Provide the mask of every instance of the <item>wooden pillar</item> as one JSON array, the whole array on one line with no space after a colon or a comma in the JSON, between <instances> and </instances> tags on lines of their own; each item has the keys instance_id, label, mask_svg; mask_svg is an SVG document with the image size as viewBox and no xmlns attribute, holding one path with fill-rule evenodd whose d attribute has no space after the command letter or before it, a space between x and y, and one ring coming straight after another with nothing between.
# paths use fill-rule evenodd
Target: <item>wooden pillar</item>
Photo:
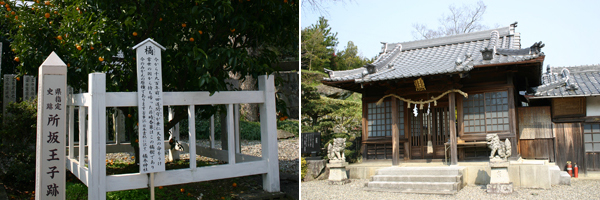
<instances>
[{"instance_id":1,"label":"wooden pillar","mask_svg":"<svg viewBox=\"0 0 600 200\"><path fill-rule=\"evenodd\" d=\"M456 119L455 112L455 93L451 92L448 97L449 99L449 113L450 143L451 161L451 165L457 165L457 144L456 131L457 133L455 122L455 117Z\"/></svg>"},{"instance_id":2,"label":"wooden pillar","mask_svg":"<svg viewBox=\"0 0 600 200\"><path fill-rule=\"evenodd\" d=\"M391 111L392 123L392 162L393 166L395 166L399 165L399 137L398 120L398 116L397 99L396 98L392 98L391 104L391 108L392 112Z\"/></svg>"},{"instance_id":3,"label":"wooden pillar","mask_svg":"<svg viewBox=\"0 0 600 200\"><path fill-rule=\"evenodd\" d=\"M365 143L366 140L367 142L368 136L368 123L367 119L368 113L368 107L366 102L365 101L364 97L363 95L362 102L363 102L362 107L362 121L361 119L362 125L362 137L361 148L363 160L366 161L368 158L368 153L367 146Z\"/></svg>"},{"instance_id":4,"label":"wooden pillar","mask_svg":"<svg viewBox=\"0 0 600 200\"><path fill-rule=\"evenodd\" d=\"M405 108L404 117L404 124L405 130L404 128L405 134L404 135L407 140L404 143L404 160L410 160L411 152L410 142L411 140L411 127L409 121L410 117L410 113L412 113L410 110L410 109Z\"/></svg>"}]
</instances>

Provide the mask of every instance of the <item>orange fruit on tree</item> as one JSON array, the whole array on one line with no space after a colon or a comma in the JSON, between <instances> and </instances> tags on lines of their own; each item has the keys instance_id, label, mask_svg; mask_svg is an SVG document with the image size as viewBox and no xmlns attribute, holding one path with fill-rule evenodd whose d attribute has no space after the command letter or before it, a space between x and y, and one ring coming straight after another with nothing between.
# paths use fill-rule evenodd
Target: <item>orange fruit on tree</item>
<instances>
[{"instance_id":1,"label":"orange fruit on tree","mask_svg":"<svg viewBox=\"0 0 600 200\"><path fill-rule=\"evenodd\" d=\"M44 1L45 5L50 5L50 1L45 1L45 3Z\"/></svg>"},{"instance_id":2,"label":"orange fruit on tree","mask_svg":"<svg viewBox=\"0 0 600 200\"><path fill-rule=\"evenodd\" d=\"M51 22L50 20L49 24L53 24L52 20Z\"/></svg>"},{"instance_id":3,"label":"orange fruit on tree","mask_svg":"<svg viewBox=\"0 0 600 200\"><path fill-rule=\"evenodd\" d=\"M104 62L104 58L103 57L99 57L98 60L102 62L103 60Z\"/></svg>"},{"instance_id":4,"label":"orange fruit on tree","mask_svg":"<svg viewBox=\"0 0 600 200\"><path fill-rule=\"evenodd\" d=\"M184 22L181 26L185 28L187 26Z\"/></svg>"},{"instance_id":5,"label":"orange fruit on tree","mask_svg":"<svg viewBox=\"0 0 600 200\"><path fill-rule=\"evenodd\" d=\"M5 2L1 1L0 0L0 5L5 5Z\"/></svg>"},{"instance_id":6,"label":"orange fruit on tree","mask_svg":"<svg viewBox=\"0 0 600 200\"><path fill-rule=\"evenodd\" d=\"M14 78L18 81L20 81L20 77L18 77Z\"/></svg>"},{"instance_id":7,"label":"orange fruit on tree","mask_svg":"<svg viewBox=\"0 0 600 200\"><path fill-rule=\"evenodd\" d=\"M7 7L7 11L11 11L11 8ZM7 3L7 5L8 5L8 4Z\"/></svg>"},{"instance_id":8,"label":"orange fruit on tree","mask_svg":"<svg viewBox=\"0 0 600 200\"><path fill-rule=\"evenodd\" d=\"M44 17L45 15L45 18L49 18L50 16L50 14L49 13L45 13Z\"/></svg>"},{"instance_id":9,"label":"orange fruit on tree","mask_svg":"<svg viewBox=\"0 0 600 200\"><path fill-rule=\"evenodd\" d=\"M137 36L138 35L137 32L133 32L133 36Z\"/></svg>"},{"instance_id":10,"label":"orange fruit on tree","mask_svg":"<svg viewBox=\"0 0 600 200\"><path fill-rule=\"evenodd\" d=\"M98 33L96 32L93 33L94 35Z\"/></svg>"},{"instance_id":11,"label":"orange fruit on tree","mask_svg":"<svg viewBox=\"0 0 600 200\"><path fill-rule=\"evenodd\" d=\"M20 62L20 58L19 57L15 57L14 60L14 61L19 62Z\"/></svg>"},{"instance_id":12,"label":"orange fruit on tree","mask_svg":"<svg viewBox=\"0 0 600 200\"><path fill-rule=\"evenodd\" d=\"M288 3L288 0L284 0L284 3Z\"/></svg>"},{"instance_id":13,"label":"orange fruit on tree","mask_svg":"<svg viewBox=\"0 0 600 200\"><path fill-rule=\"evenodd\" d=\"M164 19L160 18L159 17L159 21L162 21Z\"/></svg>"},{"instance_id":14,"label":"orange fruit on tree","mask_svg":"<svg viewBox=\"0 0 600 200\"><path fill-rule=\"evenodd\" d=\"M202 35L203 33L201 30L197 31L200 32L198 33Z\"/></svg>"},{"instance_id":15,"label":"orange fruit on tree","mask_svg":"<svg viewBox=\"0 0 600 200\"><path fill-rule=\"evenodd\" d=\"M187 193L187 196L191 196L191 193Z\"/></svg>"},{"instance_id":16,"label":"orange fruit on tree","mask_svg":"<svg viewBox=\"0 0 600 200\"><path fill-rule=\"evenodd\" d=\"M193 42L194 40L194 38L190 38L189 41Z\"/></svg>"},{"instance_id":17,"label":"orange fruit on tree","mask_svg":"<svg viewBox=\"0 0 600 200\"><path fill-rule=\"evenodd\" d=\"M232 33L235 32L235 29L230 29L230 30Z\"/></svg>"},{"instance_id":18,"label":"orange fruit on tree","mask_svg":"<svg viewBox=\"0 0 600 200\"><path fill-rule=\"evenodd\" d=\"M62 40L63 39L62 36L60 36L60 35L56 37L58 40Z\"/></svg>"},{"instance_id":19,"label":"orange fruit on tree","mask_svg":"<svg viewBox=\"0 0 600 200\"><path fill-rule=\"evenodd\" d=\"M163 186L160 186L157 188L162 189L163 189Z\"/></svg>"},{"instance_id":20,"label":"orange fruit on tree","mask_svg":"<svg viewBox=\"0 0 600 200\"><path fill-rule=\"evenodd\" d=\"M75 47L79 50L82 50L82 47L79 45L78 45Z\"/></svg>"},{"instance_id":21,"label":"orange fruit on tree","mask_svg":"<svg viewBox=\"0 0 600 200\"><path fill-rule=\"evenodd\" d=\"M237 187L237 183L233 183L232 185L233 187Z\"/></svg>"},{"instance_id":22,"label":"orange fruit on tree","mask_svg":"<svg viewBox=\"0 0 600 200\"><path fill-rule=\"evenodd\" d=\"M18 16L15 16L15 20L18 20Z\"/></svg>"},{"instance_id":23,"label":"orange fruit on tree","mask_svg":"<svg viewBox=\"0 0 600 200\"><path fill-rule=\"evenodd\" d=\"M71 66L70 63L67 63L67 67L70 67Z\"/></svg>"},{"instance_id":24,"label":"orange fruit on tree","mask_svg":"<svg viewBox=\"0 0 600 200\"><path fill-rule=\"evenodd\" d=\"M226 197L221 197L222 200L226 199L224 198Z\"/></svg>"},{"instance_id":25,"label":"orange fruit on tree","mask_svg":"<svg viewBox=\"0 0 600 200\"><path fill-rule=\"evenodd\" d=\"M10 13L13 15L15 15L15 12L13 11Z\"/></svg>"},{"instance_id":26,"label":"orange fruit on tree","mask_svg":"<svg viewBox=\"0 0 600 200\"><path fill-rule=\"evenodd\" d=\"M94 47L92 46L89 48L92 50L94 50Z\"/></svg>"},{"instance_id":27,"label":"orange fruit on tree","mask_svg":"<svg viewBox=\"0 0 600 200\"><path fill-rule=\"evenodd\" d=\"M134 141L137 143L139 143L139 140L137 139Z\"/></svg>"},{"instance_id":28,"label":"orange fruit on tree","mask_svg":"<svg viewBox=\"0 0 600 200\"><path fill-rule=\"evenodd\" d=\"M181 187L180 192L184 193L182 192L184 192L186 191L182 188Z\"/></svg>"},{"instance_id":29,"label":"orange fruit on tree","mask_svg":"<svg viewBox=\"0 0 600 200\"><path fill-rule=\"evenodd\" d=\"M128 114L128 118L131 118L133 116L130 114Z\"/></svg>"}]
</instances>

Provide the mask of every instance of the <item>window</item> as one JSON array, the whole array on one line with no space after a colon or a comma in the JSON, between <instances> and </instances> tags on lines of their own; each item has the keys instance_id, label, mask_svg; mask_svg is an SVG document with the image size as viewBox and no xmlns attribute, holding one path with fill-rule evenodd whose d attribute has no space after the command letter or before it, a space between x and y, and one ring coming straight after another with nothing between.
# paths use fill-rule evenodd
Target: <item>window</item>
<instances>
[{"instance_id":1,"label":"window","mask_svg":"<svg viewBox=\"0 0 600 200\"><path fill-rule=\"evenodd\" d=\"M498 92L492 92L477 94L471 94L468 98L464 98L463 105L463 118L465 130L466 133L481 133L494 132L509 131L508 102L508 98L507 91L502 91Z\"/></svg>"},{"instance_id":2,"label":"window","mask_svg":"<svg viewBox=\"0 0 600 200\"><path fill-rule=\"evenodd\" d=\"M584 124L584 142L585 152L600 152L600 124Z\"/></svg>"},{"instance_id":3,"label":"window","mask_svg":"<svg viewBox=\"0 0 600 200\"><path fill-rule=\"evenodd\" d=\"M376 137L391 136L392 131L391 102L387 101L380 104L382 105L378 105L375 103L368 103L368 131L369 137Z\"/></svg>"}]
</instances>

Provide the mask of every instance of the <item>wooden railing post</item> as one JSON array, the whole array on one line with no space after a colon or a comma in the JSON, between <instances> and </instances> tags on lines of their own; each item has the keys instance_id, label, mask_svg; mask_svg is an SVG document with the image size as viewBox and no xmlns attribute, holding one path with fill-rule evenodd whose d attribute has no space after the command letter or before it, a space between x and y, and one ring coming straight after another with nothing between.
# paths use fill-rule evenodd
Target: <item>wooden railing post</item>
<instances>
[{"instance_id":1,"label":"wooden railing post","mask_svg":"<svg viewBox=\"0 0 600 200\"><path fill-rule=\"evenodd\" d=\"M189 147L189 156L190 168L195 170L196 166L196 143L195 116L195 105L190 105L188 108L188 117L189 143L188 141Z\"/></svg>"},{"instance_id":2,"label":"wooden railing post","mask_svg":"<svg viewBox=\"0 0 600 200\"><path fill-rule=\"evenodd\" d=\"M227 149L228 155L228 164L235 164L235 158L236 148L234 147L235 141L235 132L234 127L233 104L228 104L227 107L227 121L226 119L227 125L227 138L228 146L229 148Z\"/></svg>"},{"instance_id":3,"label":"wooden railing post","mask_svg":"<svg viewBox=\"0 0 600 200\"><path fill-rule=\"evenodd\" d=\"M106 165L105 161L106 155L106 77L105 73L93 73L88 75L89 81L89 87L88 91L91 98L91 103L89 109L89 116L88 127L89 135L88 140L89 164L88 199L106 200ZM80 144L81 148L85 146Z\"/></svg>"},{"instance_id":4,"label":"wooden railing post","mask_svg":"<svg viewBox=\"0 0 600 200\"><path fill-rule=\"evenodd\" d=\"M269 76L263 75L258 77L259 90L263 91L265 96L265 102L260 105L261 140L262 150L262 159L267 161L267 174L263 174L263 190L270 192L276 192L280 191L279 176L278 151L276 117L276 106L275 97L274 76Z\"/></svg>"}]
</instances>

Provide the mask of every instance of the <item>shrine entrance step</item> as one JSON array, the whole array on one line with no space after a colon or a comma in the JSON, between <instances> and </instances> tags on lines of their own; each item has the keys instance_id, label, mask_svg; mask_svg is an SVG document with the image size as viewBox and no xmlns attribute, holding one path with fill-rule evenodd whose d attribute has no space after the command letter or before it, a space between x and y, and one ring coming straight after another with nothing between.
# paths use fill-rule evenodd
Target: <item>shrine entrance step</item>
<instances>
[{"instance_id":1,"label":"shrine entrance step","mask_svg":"<svg viewBox=\"0 0 600 200\"><path fill-rule=\"evenodd\" d=\"M375 191L410 193L441 194L454 194L464 187L463 175L465 167L390 167L386 168L383 168L377 171L376 175L372 176L370 181L367 185L366 190Z\"/></svg>"}]
</instances>

